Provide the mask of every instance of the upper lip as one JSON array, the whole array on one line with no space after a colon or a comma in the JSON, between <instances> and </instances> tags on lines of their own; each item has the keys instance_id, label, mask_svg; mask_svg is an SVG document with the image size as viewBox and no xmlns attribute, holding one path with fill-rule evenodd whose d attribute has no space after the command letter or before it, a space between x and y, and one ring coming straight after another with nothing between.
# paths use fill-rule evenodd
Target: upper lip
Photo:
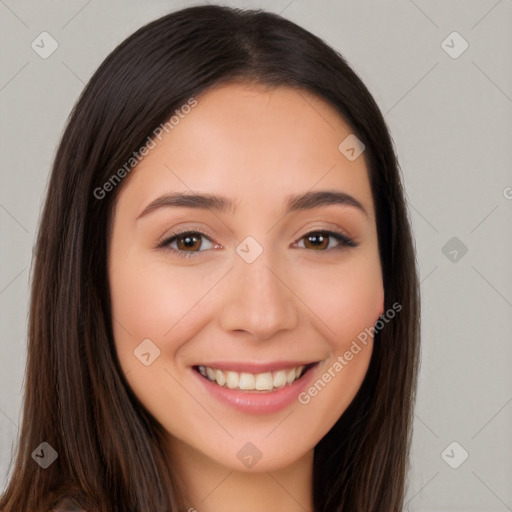
<instances>
[{"instance_id":1,"label":"upper lip","mask_svg":"<svg viewBox=\"0 0 512 512\"><path fill-rule=\"evenodd\" d=\"M250 362L220 361L214 361L194 366L203 366L221 370L223 371L246 372L255 374L290 369L302 366L312 365L318 362L309 360L307 361L278 361L266 363Z\"/></svg>"}]
</instances>

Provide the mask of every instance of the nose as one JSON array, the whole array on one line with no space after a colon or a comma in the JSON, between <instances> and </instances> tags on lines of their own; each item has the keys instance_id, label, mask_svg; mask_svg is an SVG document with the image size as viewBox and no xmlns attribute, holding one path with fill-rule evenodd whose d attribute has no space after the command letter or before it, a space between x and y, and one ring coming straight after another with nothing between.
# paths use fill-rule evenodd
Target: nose
<instances>
[{"instance_id":1,"label":"nose","mask_svg":"<svg viewBox=\"0 0 512 512\"><path fill-rule=\"evenodd\" d=\"M229 281L226 285L220 316L220 325L226 331L244 331L251 334L255 339L264 340L273 337L280 331L293 329L298 325L299 315L297 300L293 292L293 283L289 283L285 272L280 271L275 262L271 262L264 251L253 263L247 263L238 257L235 263L235 267L229 274Z\"/></svg>"}]
</instances>

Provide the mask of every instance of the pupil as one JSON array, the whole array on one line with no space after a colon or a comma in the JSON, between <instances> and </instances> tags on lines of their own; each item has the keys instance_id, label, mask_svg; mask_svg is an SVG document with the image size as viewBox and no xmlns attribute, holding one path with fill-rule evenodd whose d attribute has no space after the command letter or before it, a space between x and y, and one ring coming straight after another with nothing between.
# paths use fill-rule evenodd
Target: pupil
<instances>
[{"instance_id":1,"label":"pupil","mask_svg":"<svg viewBox=\"0 0 512 512\"><path fill-rule=\"evenodd\" d=\"M181 238L182 242L182 246L184 246L187 248L194 248L195 245L197 245L197 240L199 239L195 236L185 236Z\"/></svg>"},{"instance_id":2,"label":"pupil","mask_svg":"<svg viewBox=\"0 0 512 512\"><path fill-rule=\"evenodd\" d=\"M316 248L322 247L327 239L326 237L320 234L321 235L312 235L308 237L308 239L312 244L316 246Z\"/></svg>"}]
</instances>

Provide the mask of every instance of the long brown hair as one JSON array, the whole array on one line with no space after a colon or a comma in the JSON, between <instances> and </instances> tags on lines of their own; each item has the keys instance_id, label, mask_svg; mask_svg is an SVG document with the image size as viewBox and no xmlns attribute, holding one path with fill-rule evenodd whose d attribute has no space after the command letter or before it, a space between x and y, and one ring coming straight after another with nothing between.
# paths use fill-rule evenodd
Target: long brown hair
<instances>
[{"instance_id":1,"label":"long brown hair","mask_svg":"<svg viewBox=\"0 0 512 512\"><path fill-rule=\"evenodd\" d=\"M313 486L315 512L398 512L403 506L413 410L419 362L419 289L413 242L396 155L386 124L370 93L342 56L317 37L289 21L269 12L235 9L210 5L182 9L147 24L124 41L108 56L86 86L70 116L55 159L38 234L33 273L23 416L16 460L0 508L8 512L47 511L56 498L67 493L77 497L89 511L169 512L179 510L182 489L163 448L164 429L141 405L129 387L117 358L113 340L107 265L107 243L113 206L123 182L101 198L96 193L147 139L182 106L211 87L239 80L275 87L283 85L312 92L335 107L366 147L364 154L374 200L385 295L385 311L397 303L403 307L398 315L376 334L369 370L357 395L341 418L315 448ZM32 460L31 453L44 441L58 451L58 459L45 470Z\"/></svg>"}]
</instances>

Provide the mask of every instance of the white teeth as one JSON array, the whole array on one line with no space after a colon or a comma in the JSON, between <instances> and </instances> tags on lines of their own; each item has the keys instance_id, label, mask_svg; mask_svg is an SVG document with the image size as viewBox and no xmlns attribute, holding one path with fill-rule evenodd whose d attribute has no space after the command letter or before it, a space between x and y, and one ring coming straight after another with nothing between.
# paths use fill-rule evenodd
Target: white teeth
<instances>
[{"instance_id":1,"label":"white teeth","mask_svg":"<svg viewBox=\"0 0 512 512\"><path fill-rule=\"evenodd\" d=\"M243 390L251 390L255 389L255 377L253 374L247 373L241 373L239 380L239 382L238 387Z\"/></svg>"},{"instance_id":2,"label":"white teeth","mask_svg":"<svg viewBox=\"0 0 512 512\"><path fill-rule=\"evenodd\" d=\"M269 391L276 390L292 383L303 375L305 366L301 366L296 368L271 372L266 372L257 374L253 374L245 372L225 371L204 366L199 366L198 369L200 373L211 381L216 383L221 386L225 386L230 389L237 389L251 391Z\"/></svg>"},{"instance_id":3,"label":"white teeth","mask_svg":"<svg viewBox=\"0 0 512 512\"><path fill-rule=\"evenodd\" d=\"M206 367L206 375L211 381L215 380L215 372L212 368L208 367ZM199 368L203 368L205 367L201 367Z\"/></svg>"},{"instance_id":4,"label":"white teeth","mask_svg":"<svg viewBox=\"0 0 512 512\"><path fill-rule=\"evenodd\" d=\"M291 384L295 379L296 375L295 369L292 369L287 375L287 384Z\"/></svg>"},{"instance_id":5,"label":"white teeth","mask_svg":"<svg viewBox=\"0 0 512 512\"><path fill-rule=\"evenodd\" d=\"M226 383L226 379L223 372L220 370L216 370L215 373L216 380L219 385L222 386Z\"/></svg>"},{"instance_id":6,"label":"white teeth","mask_svg":"<svg viewBox=\"0 0 512 512\"><path fill-rule=\"evenodd\" d=\"M273 382L274 387L279 388L280 388L286 385L287 381L287 376L286 371L282 370L275 372Z\"/></svg>"},{"instance_id":7,"label":"white teeth","mask_svg":"<svg viewBox=\"0 0 512 512\"><path fill-rule=\"evenodd\" d=\"M256 375L255 386L256 390L272 390L273 386L273 379L272 374L271 372L268 372L259 374Z\"/></svg>"},{"instance_id":8,"label":"white teeth","mask_svg":"<svg viewBox=\"0 0 512 512\"><path fill-rule=\"evenodd\" d=\"M239 377L237 372L229 371L227 372L226 373L226 386L231 389L237 388L239 385Z\"/></svg>"}]
</instances>

